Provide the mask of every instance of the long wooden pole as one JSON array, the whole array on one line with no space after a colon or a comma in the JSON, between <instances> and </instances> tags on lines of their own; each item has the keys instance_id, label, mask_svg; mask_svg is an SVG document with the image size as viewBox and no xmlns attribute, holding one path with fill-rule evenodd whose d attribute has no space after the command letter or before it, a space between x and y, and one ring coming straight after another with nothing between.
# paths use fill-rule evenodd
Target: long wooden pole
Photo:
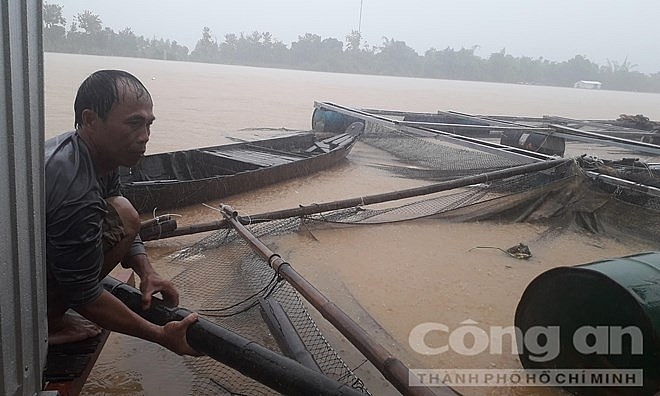
<instances>
[{"instance_id":1,"label":"long wooden pole","mask_svg":"<svg viewBox=\"0 0 660 396\"><path fill-rule=\"evenodd\" d=\"M559 159L542 162L528 164L456 179L425 186L418 187L386 193L342 200L321 204L316 204L272 212L260 215L250 216L251 223L269 220L308 215L328 211L343 209L357 206L374 204L431 194L475 184L486 183L518 175L547 169L573 161L569 159Z\"/></svg>"},{"instance_id":2,"label":"long wooden pole","mask_svg":"<svg viewBox=\"0 0 660 396\"><path fill-rule=\"evenodd\" d=\"M280 255L274 253L258 239L238 220L237 212L230 207L223 205L221 208L234 229L242 238L248 242L256 253L269 263L269 264L280 276L286 280L334 326L383 374L385 378L405 396L423 396L438 395L427 387L415 381L415 377L410 375L409 369L399 360L377 343L373 341L363 329L345 313L303 277L293 269L290 263L283 260ZM438 390L444 395L457 395L450 387L443 387Z\"/></svg>"},{"instance_id":3,"label":"long wooden pole","mask_svg":"<svg viewBox=\"0 0 660 396\"><path fill-rule=\"evenodd\" d=\"M238 217L241 224L257 223L292 217L298 217L330 211L365 205L374 204L430 194L475 184L484 183L532 172L546 170L573 161L572 159L555 159L498 170L477 175L464 177L425 186L391 192L310 205L258 214L247 217ZM216 230L229 227L229 223L225 219L184 227L180 227L171 232L164 232L157 237L153 236L145 240L161 239Z\"/></svg>"}]
</instances>

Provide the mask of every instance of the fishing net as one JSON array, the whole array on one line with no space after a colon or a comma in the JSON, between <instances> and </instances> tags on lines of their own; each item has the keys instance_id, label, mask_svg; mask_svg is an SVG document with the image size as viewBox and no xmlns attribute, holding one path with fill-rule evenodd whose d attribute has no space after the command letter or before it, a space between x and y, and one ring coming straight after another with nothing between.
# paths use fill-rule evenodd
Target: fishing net
<instances>
[{"instance_id":1,"label":"fishing net","mask_svg":"<svg viewBox=\"0 0 660 396\"><path fill-rule=\"evenodd\" d=\"M321 332L307 309L306 304L289 284L281 280L265 261L258 257L244 241L233 231L221 231L176 254L175 259L186 263L187 269L173 280L185 297L180 303L197 311L208 319L259 344L279 353L283 353L275 340L262 316L264 300L281 305L300 338L316 362L315 367L327 376L361 391L366 394L370 394L363 383L332 347ZM276 392L228 367L209 358L193 358L186 361L194 373L194 377L191 394L200 395L228 394L233 395L272 395ZM274 223L252 229L257 236L286 231L286 225Z\"/></svg>"},{"instance_id":2,"label":"fishing net","mask_svg":"<svg viewBox=\"0 0 660 396\"><path fill-rule=\"evenodd\" d=\"M623 238L634 238L653 243L660 239L660 199L642 188L628 188L589 176L576 161L566 161L554 168L517 175L404 200L372 205L356 205L336 210L246 225L246 228L268 245L277 245L278 237L303 229L337 226L365 226L424 218L438 218L444 221L463 221L486 220L505 222L550 222ZM255 254L247 243L231 230L219 230L174 256L173 261L187 268L173 280L181 292L181 304L200 313L210 320L279 353L283 353L262 316L264 301L275 302L282 307L306 348L313 357L317 369L329 377L368 394L367 386L356 372L365 359L339 355L323 333L328 325L289 284L281 280L267 262ZM399 164L373 164L379 168L384 166L398 176L434 181L471 175L522 164L514 160L449 143L390 130L373 131L362 136L362 142L395 156ZM186 359L194 377L191 393L199 395L213 394L268 395L277 393L222 364L207 358Z\"/></svg>"},{"instance_id":3,"label":"fishing net","mask_svg":"<svg viewBox=\"0 0 660 396\"><path fill-rule=\"evenodd\" d=\"M425 138L405 131L380 125L373 125L365 131L360 138L362 142L392 154L399 159L405 165L379 165L380 168L387 170L400 177L438 181L452 179L463 176L476 174L494 170L507 168L517 165L522 165L523 161L471 148L431 137Z\"/></svg>"}]
</instances>

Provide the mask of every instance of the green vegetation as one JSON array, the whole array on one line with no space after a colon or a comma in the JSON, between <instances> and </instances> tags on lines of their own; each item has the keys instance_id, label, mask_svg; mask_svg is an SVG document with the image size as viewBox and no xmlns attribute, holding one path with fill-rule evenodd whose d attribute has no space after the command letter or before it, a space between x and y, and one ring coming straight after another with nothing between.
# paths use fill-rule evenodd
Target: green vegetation
<instances>
[{"instance_id":1,"label":"green vegetation","mask_svg":"<svg viewBox=\"0 0 660 396\"><path fill-rule=\"evenodd\" d=\"M381 47L365 46L359 31L352 31L345 39L345 43L335 38L323 38L316 34L306 33L288 46L275 38L268 32L254 32L250 34L226 34L222 42L217 41L208 27L203 27L201 37L192 51L174 41L159 39L147 39L137 35L129 28L116 32L109 27L104 27L99 16L87 10L75 16L67 31L62 5L43 3L44 51L187 61L350 73L529 84L571 87L577 80L594 80L602 82L604 89L646 92L660 92L660 72L651 75L632 70L636 67L626 60L620 63L609 61L607 65L598 65L579 54L563 63L540 58L514 57L503 50L492 54L486 60L474 54L477 47L457 50L448 47L442 50L431 48L421 55L401 41L384 37Z\"/></svg>"}]
</instances>

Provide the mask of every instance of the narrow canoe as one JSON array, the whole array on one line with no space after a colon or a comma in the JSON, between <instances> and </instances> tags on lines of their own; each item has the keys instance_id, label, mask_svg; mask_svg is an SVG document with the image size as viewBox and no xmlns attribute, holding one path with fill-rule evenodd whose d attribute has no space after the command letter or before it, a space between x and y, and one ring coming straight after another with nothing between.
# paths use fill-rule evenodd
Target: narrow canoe
<instances>
[{"instance_id":1,"label":"narrow canoe","mask_svg":"<svg viewBox=\"0 0 660 396\"><path fill-rule=\"evenodd\" d=\"M328 135L322 135L310 132L302 132L270 139L156 154L145 156L134 168L119 168L122 193L135 207L141 213L176 208L209 201L244 192L289 179L304 176L331 167L346 157L363 129L363 124L349 126L345 133Z\"/></svg>"}]
</instances>

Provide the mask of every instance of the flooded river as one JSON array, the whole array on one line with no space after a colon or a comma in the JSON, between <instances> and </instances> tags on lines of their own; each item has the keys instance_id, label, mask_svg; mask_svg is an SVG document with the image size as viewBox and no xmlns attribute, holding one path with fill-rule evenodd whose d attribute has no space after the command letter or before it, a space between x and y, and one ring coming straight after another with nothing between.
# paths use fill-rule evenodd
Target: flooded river
<instances>
[{"instance_id":1,"label":"flooded river","mask_svg":"<svg viewBox=\"0 0 660 396\"><path fill-rule=\"evenodd\" d=\"M511 326L516 305L525 287L536 276L554 266L579 264L651 249L653 246L594 236L573 230L554 230L541 225L476 223L452 224L434 220L423 220L399 224L314 230L313 238L295 233L280 240L278 247L299 272L349 312L354 312L351 303L367 312L379 326L373 336L412 368L520 368L516 354L466 356L453 351L440 355L426 356L412 350L407 340L412 329L421 323L432 322L455 328L468 320L490 325ZM246 67L48 53L45 58L46 137L50 137L73 128L73 101L78 85L89 74L97 69L120 68L137 75L153 94L155 119L148 153L228 143L234 138L255 138L255 132L240 132L244 128L273 128L310 129L314 101L326 101L352 107L424 112L451 110L474 114L536 116L549 115L593 119L615 119L621 114L643 114L654 120L660 119L660 95L533 86L311 72ZM384 161L382 152L358 142L346 161L331 170L221 200L246 214L392 191L420 185L424 182L395 177L373 165ZM89 395L180 395L190 391L190 375L179 357L155 345L113 333L83 392ZM147 243L154 264L164 276L174 277L178 270L167 267L167 255L200 239L200 235ZM516 261L492 249L470 250L476 246L511 246L523 241L535 254L528 262ZM179 225L193 224L216 219L217 213L201 205L176 211L182 215ZM523 394L522 390L513 388L471 388L458 390L465 394ZM398 394L376 377L372 392L376 395ZM561 394L556 390L541 390L542 394ZM364 376L378 376L365 371Z\"/></svg>"}]
</instances>

